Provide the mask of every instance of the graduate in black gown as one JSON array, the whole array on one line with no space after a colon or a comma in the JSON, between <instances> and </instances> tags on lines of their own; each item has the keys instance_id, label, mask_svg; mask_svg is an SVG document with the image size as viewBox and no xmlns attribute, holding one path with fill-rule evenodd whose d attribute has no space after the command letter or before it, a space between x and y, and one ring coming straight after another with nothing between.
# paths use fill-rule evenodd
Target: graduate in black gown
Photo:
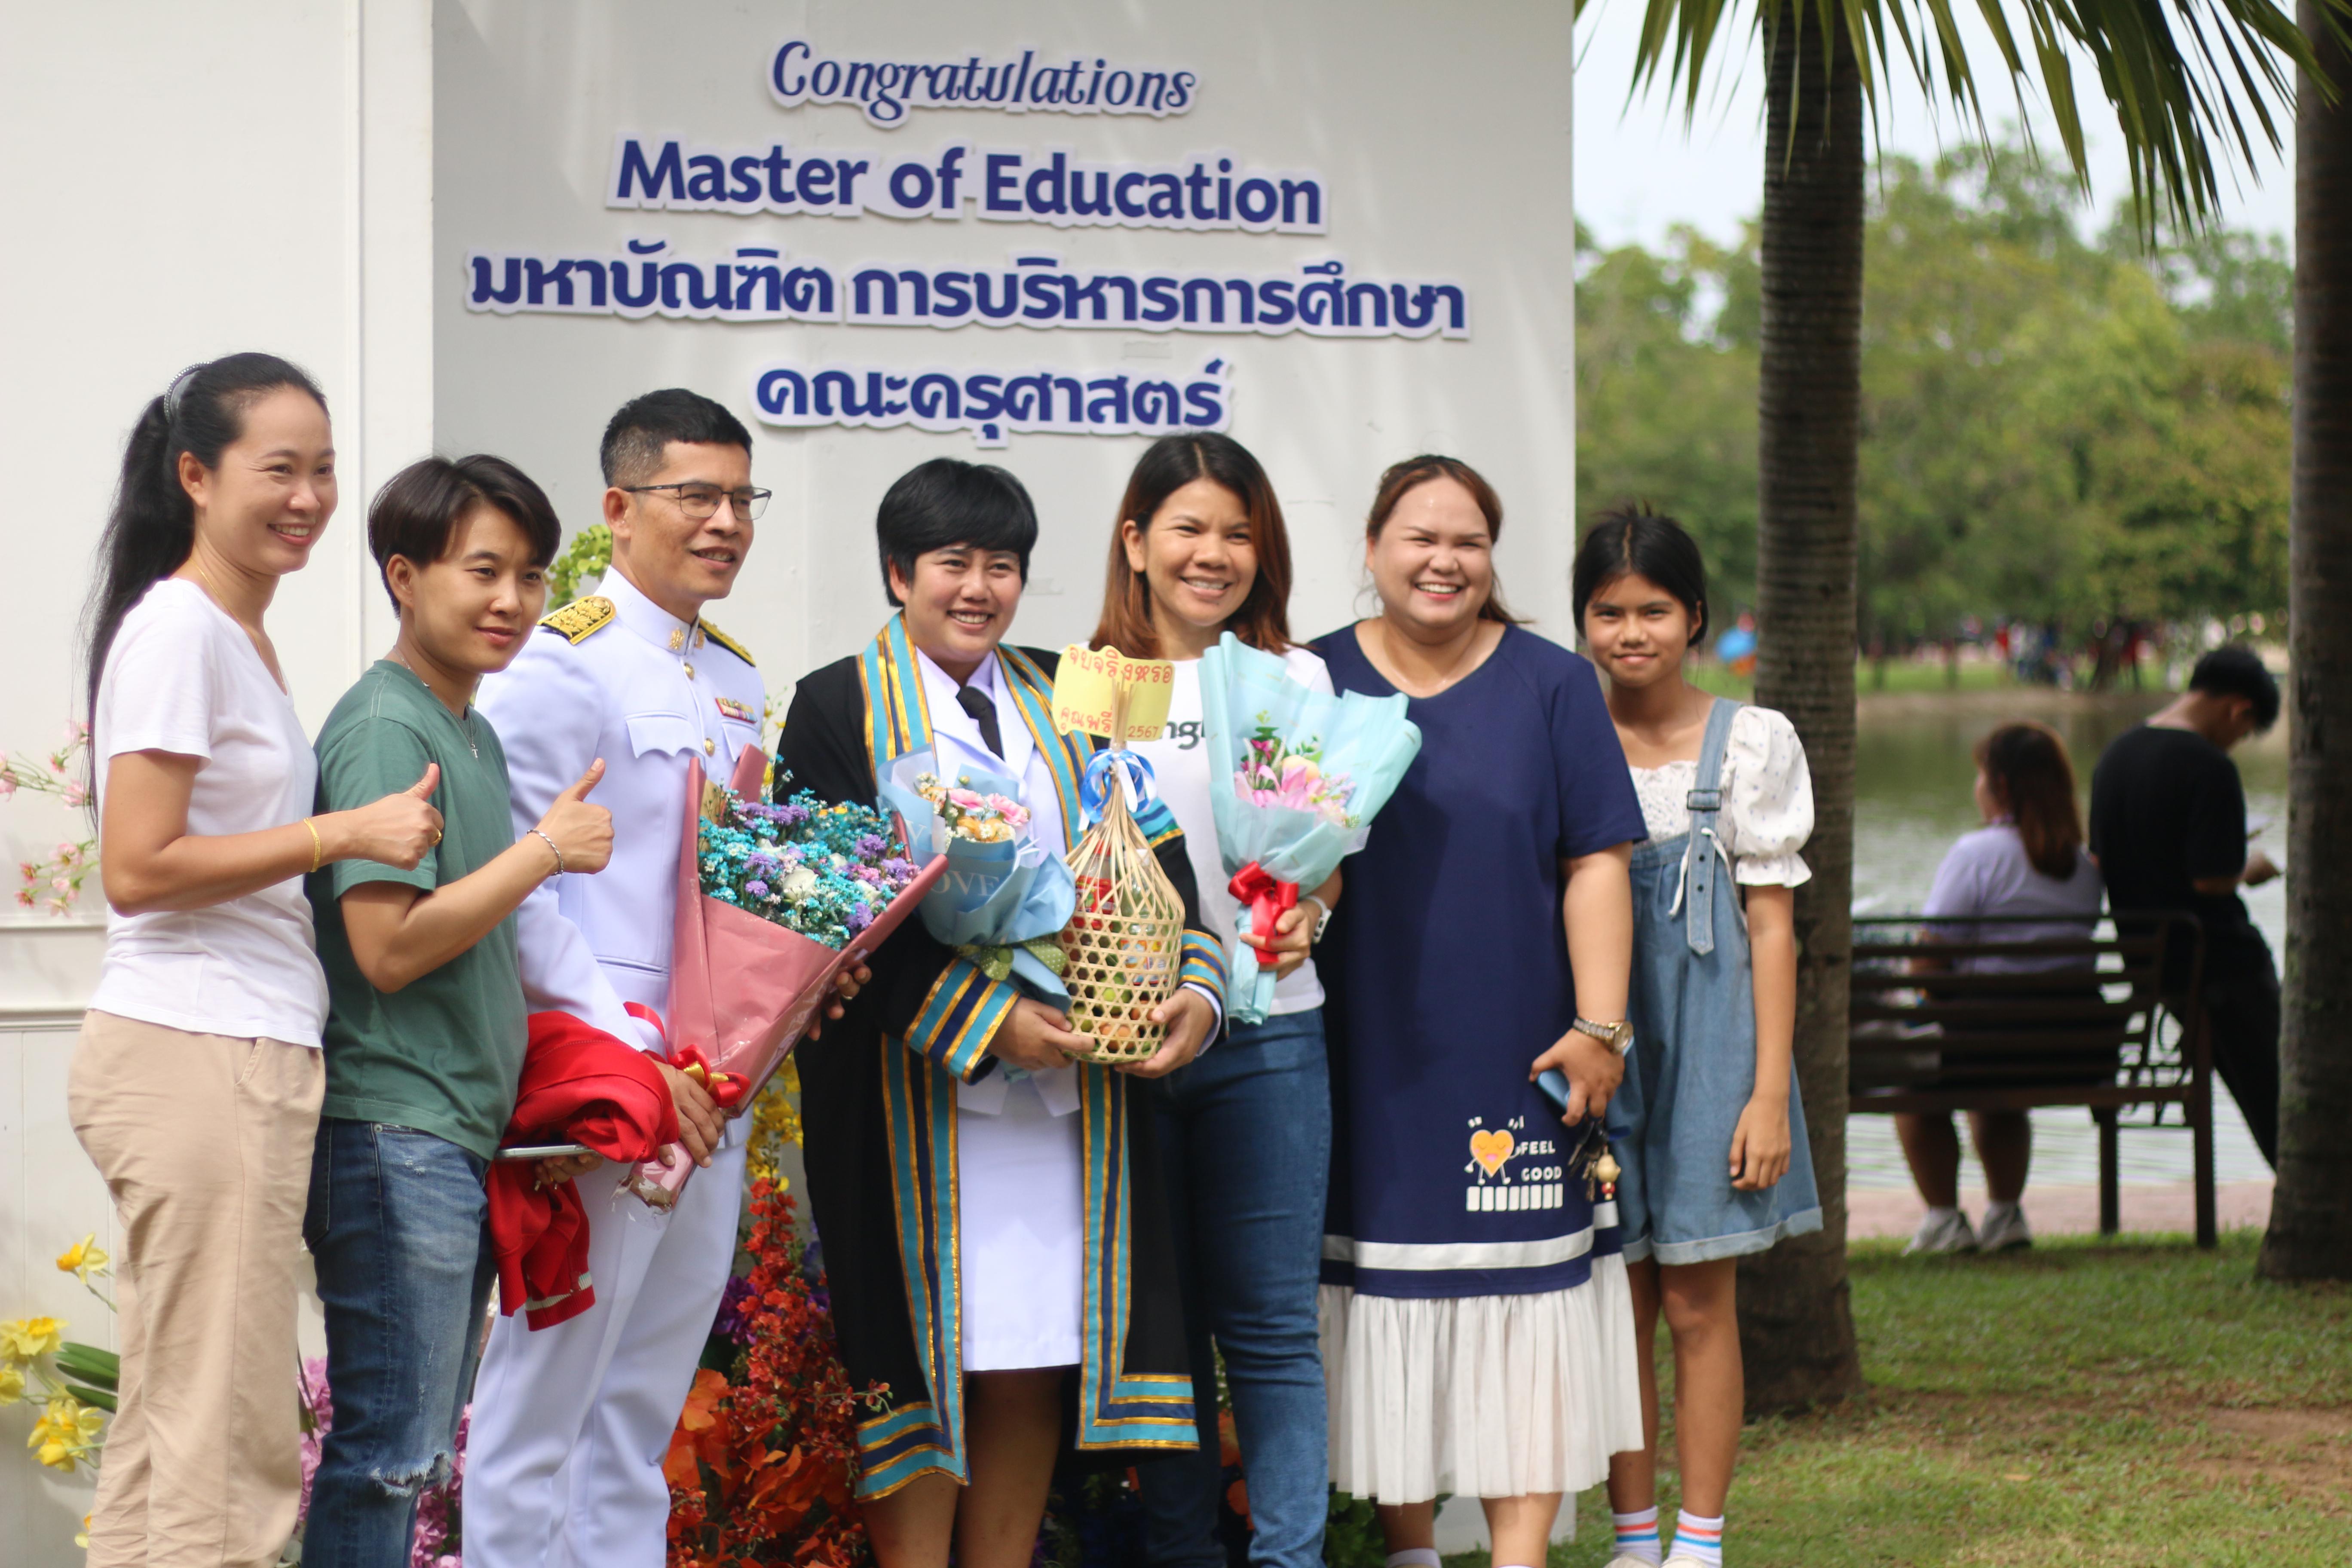
<instances>
[{"instance_id":1,"label":"graduate in black gown","mask_svg":"<svg viewBox=\"0 0 2352 1568\"><path fill-rule=\"evenodd\" d=\"M844 1019L799 1048L809 1189L845 1363L853 1384L887 1384L889 1407L860 1423L858 1496L883 1568L943 1568L951 1540L961 1568L1019 1568L1027 1563L1055 1457L1067 1450L1116 1464L1196 1443L1192 1393L1152 1124L1136 1079L1160 1076L1188 1061L1222 1024L1222 949L1202 924L1192 868L1171 816L1154 801L1137 816L1186 912L1182 984L1163 1007L1167 1042L1150 1060L1121 1070L1069 1060L1082 1043L1061 1013L987 975L911 919L873 957L874 980ZM961 764L1023 780L1040 842L1059 852L1081 836L1078 782L1096 742L1055 734L1049 717L1055 656L1001 645L1017 606L1037 528L1027 492L1004 470L941 458L902 476L882 502L877 525L886 585L898 610L865 650L812 673L798 684L778 749L778 797L805 787L827 801L875 801L877 773L910 752L931 751L943 778Z\"/></svg>"}]
</instances>

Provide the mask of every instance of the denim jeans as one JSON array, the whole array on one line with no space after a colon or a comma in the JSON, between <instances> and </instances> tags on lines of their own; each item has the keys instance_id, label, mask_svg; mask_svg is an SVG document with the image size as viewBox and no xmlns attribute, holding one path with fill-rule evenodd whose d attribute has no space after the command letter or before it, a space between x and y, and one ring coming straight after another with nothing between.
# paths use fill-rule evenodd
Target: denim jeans
<instances>
[{"instance_id":1,"label":"denim jeans","mask_svg":"<svg viewBox=\"0 0 2352 1568\"><path fill-rule=\"evenodd\" d=\"M301 1555L305 1568L406 1568L420 1493L448 1479L457 1426L473 1382L496 1261L488 1233L484 1160L441 1138L397 1126L326 1118L320 1122L303 1234L315 1260L319 1294L325 1307L332 1421L313 1484Z\"/></svg>"},{"instance_id":2,"label":"denim jeans","mask_svg":"<svg viewBox=\"0 0 2352 1568\"><path fill-rule=\"evenodd\" d=\"M1331 1139L1331 1111L1320 1009L1272 1016L1258 1026L1240 1026L1197 1059L1161 1080L1155 1101L1186 1309L1201 1448L1140 1467L1149 1559L1158 1568L1223 1568L1226 1556L1215 1535L1222 1477L1216 1428L1217 1390L1212 1340L1222 1353L1244 1467L1252 1523L1250 1561L1272 1568L1319 1568L1328 1505L1328 1447L1326 1385L1318 1351L1317 1291Z\"/></svg>"}]
</instances>

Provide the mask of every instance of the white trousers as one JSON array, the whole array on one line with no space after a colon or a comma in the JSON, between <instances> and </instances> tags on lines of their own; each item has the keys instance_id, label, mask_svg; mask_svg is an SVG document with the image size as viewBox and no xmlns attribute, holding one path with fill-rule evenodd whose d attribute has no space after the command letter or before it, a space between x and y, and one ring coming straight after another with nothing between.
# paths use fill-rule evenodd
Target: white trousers
<instances>
[{"instance_id":1,"label":"white trousers","mask_svg":"<svg viewBox=\"0 0 2352 1568\"><path fill-rule=\"evenodd\" d=\"M467 1568L663 1568L670 1497L661 1467L717 1310L735 1249L745 1158L740 1131L731 1126L727 1144L688 1182L674 1211L662 1215L618 1189L615 1165L579 1180L591 1219L590 1268L596 1303L579 1316L543 1331L528 1331L522 1313L497 1318L478 1376L467 1447L465 1532Z\"/></svg>"}]
</instances>

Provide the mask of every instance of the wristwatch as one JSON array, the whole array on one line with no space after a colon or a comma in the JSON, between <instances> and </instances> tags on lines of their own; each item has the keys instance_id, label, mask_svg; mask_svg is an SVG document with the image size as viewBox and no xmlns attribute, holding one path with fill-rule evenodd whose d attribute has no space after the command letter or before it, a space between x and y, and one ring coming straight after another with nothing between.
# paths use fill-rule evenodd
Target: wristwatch
<instances>
[{"instance_id":1,"label":"wristwatch","mask_svg":"<svg viewBox=\"0 0 2352 1568\"><path fill-rule=\"evenodd\" d=\"M1634 1032L1630 1022L1600 1023L1579 1016L1572 1023L1573 1029L1602 1042L1621 1058L1627 1056L1634 1044Z\"/></svg>"},{"instance_id":2,"label":"wristwatch","mask_svg":"<svg viewBox=\"0 0 2352 1568\"><path fill-rule=\"evenodd\" d=\"M1333 909L1313 894L1302 894L1297 901L1301 904L1313 903L1320 912L1310 934L1310 943L1320 943L1333 917Z\"/></svg>"}]
</instances>

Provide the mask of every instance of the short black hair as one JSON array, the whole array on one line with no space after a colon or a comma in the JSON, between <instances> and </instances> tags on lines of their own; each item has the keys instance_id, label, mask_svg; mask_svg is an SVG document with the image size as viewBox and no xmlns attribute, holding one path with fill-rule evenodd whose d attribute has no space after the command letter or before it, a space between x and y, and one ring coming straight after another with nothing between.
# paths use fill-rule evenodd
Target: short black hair
<instances>
[{"instance_id":1,"label":"short black hair","mask_svg":"<svg viewBox=\"0 0 2352 1568\"><path fill-rule=\"evenodd\" d=\"M730 445L751 450L751 436L739 418L719 403L685 388L667 388L645 394L625 404L609 420L599 447L602 473L607 486L638 483L659 468L667 446L674 442L694 445Z\"/></svg>"},{"instance_id":2,"label":"short black hair","mask_svg":"<svg viewBox=\"0 0 2352 1568\"><path fill-rule=\"evenodd\" d=\"M889 567L895 563L905 579L912 581L918 556L957 544L985 552L1011 552L1018 556L1024 584L1039 529L1030 493L1013 475L999 467L940 457L915 467L895 481L884 497L877 515L877 538L885 588L894 607L902 603L889 588Z\"/></svg>"},{"instance_id":3,"label":"short black hair","mask_svg":"<svg viewBox=\"0 0 2352 1568\"><path fill-rule=\"evenodd\" d=\"M458 523L476 504L488 504L502 512L522 531L530 544L532 563L544 567L552 562L561 543L561 524L545 492L516 466L496 456L478 454L453 460L436 456L419 460L398 472L379 491L368 511L368 542L389 595L388 562L397 554L421 566L441 560L450 548Z\"/></svg>"},{"instance_id":4,"label":"short black hair","mask_svg":"<svg viewBox=\"0 0 2352 1568\"><path fill-rule=\"evenodd\" d=\"M1675 519L1652 511L1647 503L1632 503L1607 510L1584 538L1571 566L1572 614L1580 636L1589 600L1622 576L1639 575L1664 588L1684 605L1693 620L1688 643L1694 647L1704 639L1708 629L1704 558L1696 540Z\"/></svg>"},{"instance_id":5,"label":"short black hair","mask_svg":"<svg viewBox=\"0 0 2352 1568\"><path fill-rule=\"evenodd\" d=\"M2251 701L2257 731L2267 731L2276 722L2281 708L2281 694L2275 679L2254 649L2242 643L2231 643L2211 649L2200 658L2191 673L2188 688L2191 691L2245 698Z\"/></svg>"}]
</instances>

